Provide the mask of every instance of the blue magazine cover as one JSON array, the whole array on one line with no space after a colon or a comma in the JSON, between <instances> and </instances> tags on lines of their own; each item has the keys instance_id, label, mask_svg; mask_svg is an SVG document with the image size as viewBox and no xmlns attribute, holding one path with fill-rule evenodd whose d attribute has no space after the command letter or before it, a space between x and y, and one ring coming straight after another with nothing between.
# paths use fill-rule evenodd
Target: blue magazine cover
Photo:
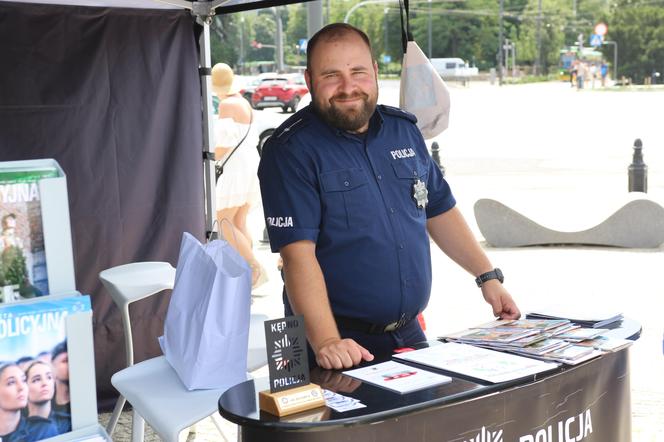
<instances>
[{"instance_id":1,"label":"blue magazine cover","mask_svg":"<svg viewBox=\"0 0 664 442\"><path fill-rule=\"evenodd\" d=\"M73 296L59 299L44 298L36 302L0 305L0 442L26 442L37 441L71 431L71 420L69 390L69 371L65 319L68 315L92 310L89 296Z\"/></svg>"}]
</instances>

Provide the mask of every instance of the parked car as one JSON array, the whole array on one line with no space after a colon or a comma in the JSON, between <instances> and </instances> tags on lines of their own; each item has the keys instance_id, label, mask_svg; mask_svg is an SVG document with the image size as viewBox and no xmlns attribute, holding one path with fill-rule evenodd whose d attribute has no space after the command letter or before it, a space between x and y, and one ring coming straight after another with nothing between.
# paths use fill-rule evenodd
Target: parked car
<instances>
[{"instance_id":1,"label":"parked car","mask_svg":"<svg viewBox=\"0 0 664 442\"><path fill-rule=\"evenodd\" d=\"M279 126L289 117L285 114L271 111L267 111L263 112L256 112L253 124L255 124L255 128L260 137L256 147L260 155L262 155L262 150L264 145L267 140L273 133L276 129Z\"/></svg>"},{"instance_id":2,"label":"parked car","mask_svg":"<svg viewBox=\"0 0 664 442\"><path fill-rule=\"evenodd\" d=\"M282 75L272 78L264 78L253 93L251 102L253 107L257 109L261 109L269 107L281 107L285 113L290 109L294 113L300 100L308 91L303 75L299 74L293 75Z\"/></svg>"},{"instance_id":3,"label":"parked car","mask_svg":"<svg viewBox=\"0 0 664 442\"><path fill-rule=\"evenodd\" d=\"M273 72L271 73L262 73L257 76L250 81L239 91L241 95L251 103L253 94L257 88L264 79L274 78L278 76L278 74Z\"/></svg>"}]
</instances>

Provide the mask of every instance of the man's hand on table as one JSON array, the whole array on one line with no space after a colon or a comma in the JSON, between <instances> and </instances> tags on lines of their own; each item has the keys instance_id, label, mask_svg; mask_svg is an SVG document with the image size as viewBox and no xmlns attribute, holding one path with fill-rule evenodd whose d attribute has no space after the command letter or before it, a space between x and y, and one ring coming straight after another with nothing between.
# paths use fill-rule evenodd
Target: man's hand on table
<instances>
[{"instance_id":1,"label":"man's hand on table","mask_svg":"<svg viewBox=\"0 0 664 442\"><path fill-rule=\"evenodd\" d=\"M496 280L492 280L485 282L482 286L482 293L484 298L492 307L494 316L499 317L502 319L518 319L521 315L520 311L511 296L500 282Z\"/></svg>"},{"instance_id":2,"label":"man's hand on table","mask_svg":"<svg viewBox=\"0 0 664 442\"><path fill-rule=\"evenodd\" d=\"M341 369L350 368L358 364L362 361L371 361L375 358L369 351L351 339L332 338L323 342L318 349L316 353L316 360L318 365L325 369Z\"/></svg>"}]
</instances>

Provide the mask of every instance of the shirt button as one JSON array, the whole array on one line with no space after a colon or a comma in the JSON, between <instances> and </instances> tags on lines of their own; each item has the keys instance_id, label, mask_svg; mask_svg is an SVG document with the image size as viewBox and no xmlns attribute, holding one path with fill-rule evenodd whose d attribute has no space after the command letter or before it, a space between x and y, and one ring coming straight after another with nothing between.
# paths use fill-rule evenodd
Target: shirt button
<instances>
[{"instance_id":1,"label":"shirt button","mask_svg":"<svg viewBox=\"0 0 664 442\"><path fill-rule=\"evenodd\" d=\"M380 175L377 175L377 179L380 180L382 179L382 175L378 174Z\"/></svg>"},{"instance_id":2,"label":"shirt button","mask_svg":"<svg viewBox=\"0 0 664 442\"><path fill-rule=\"evenodd\" d=\"M395 213L395 209L392 207L388 210L390 210L390 213Z\"/></svg>"},{"instance_id":3,"label":"shirt button","mask_svg":"<svg viewBox=\"0 0 664 442\"><path fill-rule=\"evenodd\" d=\"M417 172L415 169L413 172L414 177L415 176L417 176Z\"/></svg>"},{"instance_id":4,"label":"shirt button","mask_svg":"<svg viewBox=\"0 0 664 442\"><path fill-rule=\"evenodd\" d=\"M404 243L400 243L402 244L399 244L399 249L404 249Z\"/></svg>"},{"instance_id":5,"label":"shirt button","mask_svg":"<svg viewBox=\"0 0 664 442\"><path fill-rule=\"evenodd\" d=\"M350 185L349 181L344 181L344 186L347 187Z\"/></svg>"}]
</instances>

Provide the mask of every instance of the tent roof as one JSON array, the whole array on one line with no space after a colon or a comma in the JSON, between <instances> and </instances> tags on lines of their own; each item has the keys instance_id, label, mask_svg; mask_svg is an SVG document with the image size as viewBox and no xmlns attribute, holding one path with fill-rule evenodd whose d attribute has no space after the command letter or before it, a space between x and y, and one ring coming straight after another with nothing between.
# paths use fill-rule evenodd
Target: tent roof
<instances>
[{"instance_id":1,"label":"tent roof","mask_svg":"<svg viewBox=\"0 0 664 442\"><path fill-rule=\"evenodd\" d=\"M141 8L142 9L184 9L184 4L193 2L186 0L0 0L0 2L7 1L22 3L29 3L52 4L99 7ZM216 14L226 13L265 8L273 6L304 2L310 0L228 0L221 3L216 9ZM179 3L179 5L169 4L169 1L173 3Z\"/></svg>"}]
</instances>

